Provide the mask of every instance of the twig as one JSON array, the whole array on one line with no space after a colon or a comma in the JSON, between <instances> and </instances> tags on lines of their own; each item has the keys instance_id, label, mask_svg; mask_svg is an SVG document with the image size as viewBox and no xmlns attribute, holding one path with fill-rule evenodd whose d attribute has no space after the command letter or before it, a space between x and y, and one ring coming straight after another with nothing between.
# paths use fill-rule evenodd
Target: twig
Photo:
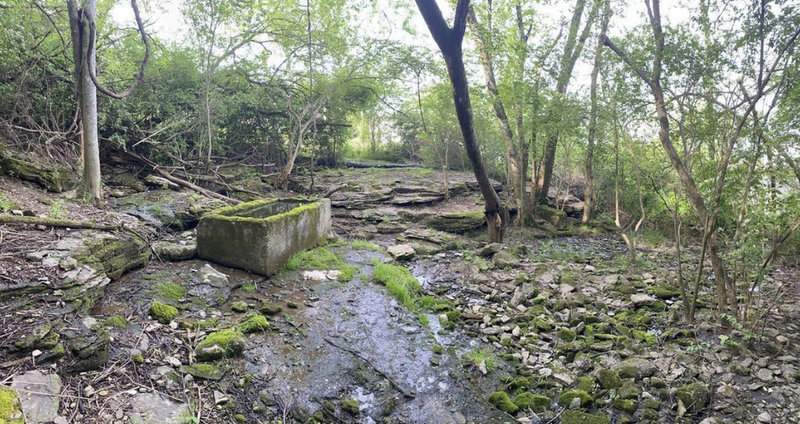
<instances>
[{"instance_id":1,"label":"twig","mask_svg":"<svg viewBox=\"0 0 800 424\"><path fill-rule=\"evenodd\" d=\"M385 373L380 370L367 358L362 355L356 351L339 345L334 342L327 337L323 337L323 340L329 344L354 356L360 359L372 367L374 371L384 378L397 390L406 397L411 399L415 398L415 393L406 389L404 389L400 386L389 376Z\"/></svg>"}]
</instances>

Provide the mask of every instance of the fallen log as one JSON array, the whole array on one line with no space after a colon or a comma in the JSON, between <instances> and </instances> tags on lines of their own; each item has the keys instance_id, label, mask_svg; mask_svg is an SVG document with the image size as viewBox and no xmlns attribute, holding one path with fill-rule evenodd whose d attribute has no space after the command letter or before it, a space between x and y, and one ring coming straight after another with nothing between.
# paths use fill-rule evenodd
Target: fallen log
<instances>
[{"instance_id":1,"label":"fallen log","mask_svg":"<svg viewBox=\"0 0 800 424\"><path fill-rule=\"evenodd\" d=\"M418 163L405 164L397 163L375 164L368 164L349 161L345 161L344 164L346 167L359 168L401 168L422 167L422 165Z\"/></svg>"}]
</instances>

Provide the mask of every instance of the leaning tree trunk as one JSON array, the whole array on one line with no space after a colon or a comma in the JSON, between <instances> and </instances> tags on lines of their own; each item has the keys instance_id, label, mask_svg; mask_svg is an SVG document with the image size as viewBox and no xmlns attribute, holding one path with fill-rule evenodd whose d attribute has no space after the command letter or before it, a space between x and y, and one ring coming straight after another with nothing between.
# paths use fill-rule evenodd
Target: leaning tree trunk
<instances>
[{"instance_id":1,"label":"leaning tree trunk","mask_svg":"<svg viewBox=\"0 0 800 424\"><path fill-rule=\"evenodd\" d=\"M89 66L89 62L95 63L96 50L87 48L90 35L90 26L88 22L93 21L96 9L95 0L86 0L83 8L79 10L75 2L71 0L67 1L75 67L77 92L81 113L81 141L83 156L83 179L82 190L95 207L103 207L103 200L99 154L97 104L96 87L92 80L94 70ZM81 12L87 16L80 17Z\"/></svg>"},{"instance_id":2,"label":"leaning tree trunk","mask_svg":"<svg viewBox=\"0 0 800 424\"><path fill-rule=\"evenodd\" d=\"M466 25L466 21L469 5L469 0L459 0L456 7L453 29L447 25L435 0L415 0L418 7L445 60L451 83L456 112L463 138L466 151L485 202L485 214L487 221L489 242L501 242L503 237L503 231L508 220L508 210L501 204L500 200L489 179L483 164L475 130L463 57L462 43Z\"/></svg>"}]
</instances>

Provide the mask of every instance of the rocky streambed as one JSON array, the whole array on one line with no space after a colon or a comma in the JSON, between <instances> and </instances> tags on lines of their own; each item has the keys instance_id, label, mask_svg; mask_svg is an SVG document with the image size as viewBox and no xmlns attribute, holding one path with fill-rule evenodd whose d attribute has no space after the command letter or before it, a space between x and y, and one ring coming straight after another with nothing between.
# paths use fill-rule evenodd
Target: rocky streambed
<instances>
[{"instance_id":1,"label":"rocky streambed","mask_svg":"<svg viewBox=\"0 0 800 424\"><path fill-rule=\"evenodd\" d=\"M1 227L3 240L0 260L0 374L0 417L7 422L143 423L188 422L383 422L662 423L791 423L800 421L800 374L796 268L775 269L767 281L789 294L769 312L764 327L754 331L732 325L720 326L712 317L713 294L702 292L698 324L682 324L673 255L666 242L643 242L638 263L630 264L617 236L579 227L559 212L533 229L512 230L503 246L482 243L480 206L472 187L455 181L446 201L434 174L413 170L332 172L319 178L318 191L348 180L351 185L335 194L334 225L341 238L291 262L285 271L268 279L194 258L194 222L215 204L190 193L160 188L119 192L111 211L98 211L10 179L0 179L3 191L14 196L21 214L102 219L120 223L134 231L71 230L42 227ZM391 278L408 282L403 267L419 282L404 291ZM382 264L391 264L392 278L375 274Z\"/></svg>"}]
</instances>

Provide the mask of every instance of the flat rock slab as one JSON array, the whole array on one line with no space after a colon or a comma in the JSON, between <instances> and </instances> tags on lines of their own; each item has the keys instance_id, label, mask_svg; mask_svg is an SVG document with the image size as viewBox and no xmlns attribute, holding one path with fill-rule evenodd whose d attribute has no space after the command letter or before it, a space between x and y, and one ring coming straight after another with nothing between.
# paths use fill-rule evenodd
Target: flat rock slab
<instances>
[{"instance_id":1,"label":"flat rock slab","mask_svg":"<svg viewBox=\"0 0 800 424\"><path fill-rule=\"evenodd\" d=\"M174 402L155 393L139 393L132 399L130 417L132 422L142 424L179 424L187 422L186 418L190 415L188 407L185 403Z\"/></svg>"},{"instance_id":2,"label":"flat rock slab","mask_svg":"<svg viewBox=\"0 0 800 424\"><path fill-rule=\"evenodd\" d=\"M45 374L37 370L15 376L12 382L12 387L17 391L27 423L41 423L54 421L58 416L62 383L61 378L55 374Z\"/></svg>"},{"instance_id":3,"label":"flat rock slab","mask_svg":"<svg viewBox=\"0 0 800 424\"><path fill-rule=\"evenodd\" d=\"M416 252L412 246L408 244L401 244L392 246L387 249L388 253L396 260L406 260L410 259L415 256Z\"/></svg>"}]
</instances>

